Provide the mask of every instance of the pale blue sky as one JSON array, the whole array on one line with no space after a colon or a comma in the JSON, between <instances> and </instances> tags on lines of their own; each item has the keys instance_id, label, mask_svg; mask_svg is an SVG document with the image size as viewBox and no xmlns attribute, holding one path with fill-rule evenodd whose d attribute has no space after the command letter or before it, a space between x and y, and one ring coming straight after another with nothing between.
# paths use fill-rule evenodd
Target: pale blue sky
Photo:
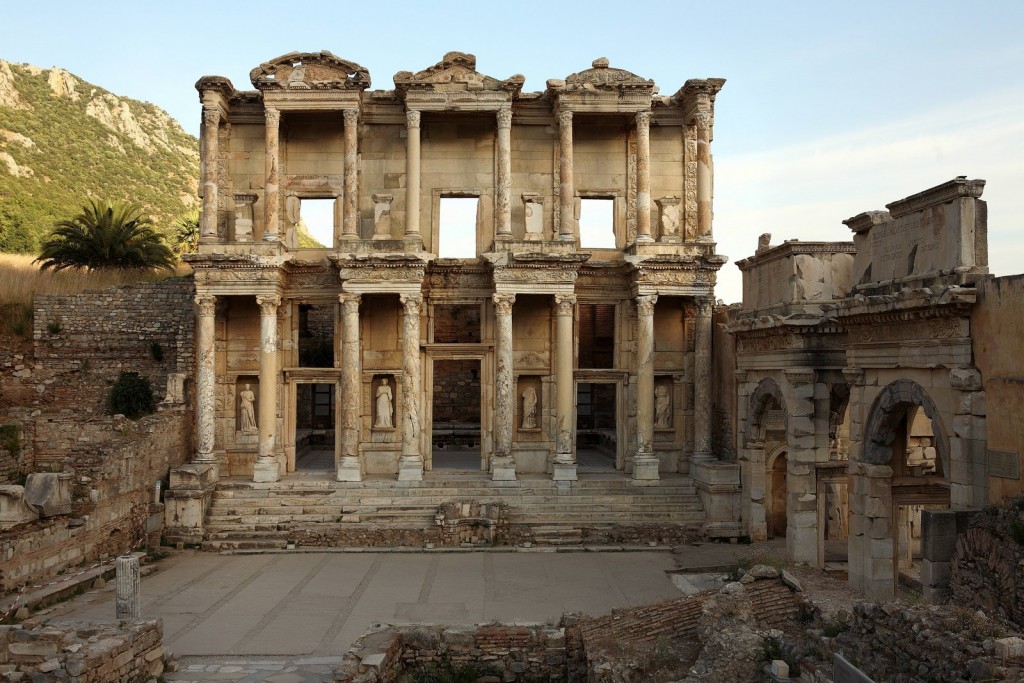
<instances>
[{"instance_id":1,"label":"pale blue sky","mask_svg":"<svg viewBox=\"0 0 1024 683\"><path fill-rule=\"evenodd\" d=\"M752 254L758 233L773 232L773 239L848 240L851 234L839 221L959 175L986 178L992 271L1002 275L1024 270L1024 2L708 2L600 2L410 3L95 2L6 3L0 34L0 58L47 67L58 65L113 92L156 103L197 134L200 112L194 82L204 74L228 76L239 89L249 88L248 73L253 66L286 52L328 50L369 68L374 88L391 89L394 72L427 68L452 49L477 54L478 70L501 79L520 72L526 76L525 90L543 90L547 78L562 78L604 55L615 65L655 80L664 95L673 93L690 77L725 77L728 81L717 100L714 151L716 163L715 232L720 251L734 261ZM722 268L718 296L728 302L740 299L739 273L731 263Z\"/></svg>"}]
</instances>

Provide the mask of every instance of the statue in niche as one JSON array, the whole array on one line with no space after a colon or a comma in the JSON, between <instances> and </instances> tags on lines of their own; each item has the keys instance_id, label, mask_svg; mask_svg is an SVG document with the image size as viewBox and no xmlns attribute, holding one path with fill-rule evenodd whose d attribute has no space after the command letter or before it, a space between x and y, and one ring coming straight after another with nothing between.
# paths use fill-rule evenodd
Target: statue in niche
<instances>
[{"instance_id":1,"label":"statue in niche","mask_svg":"<svg viewBox=\"0 0 1024 683\"><path fill-rule=\"evenodd\" d=\"M293 194L289 194L285 200L286 217L289 223L296 226L301 220L300 207L300 198Z\"/></svg>"},{"instance_id":2,"label":"statue in niche","mask_svg":"<svg viewBox=\"0 0 1024 683\"><path fill-rule=\"evenodd\" d=\"M254 392L250 389L250 384L245 384L243 390L239 392L240 408L240 430L244 432L257 432L257 427L254 406L255 396Z\"/></svg>"},{"instance_id":3,"label":"statue in niche","mask_svg":"<svg viewBox=\"0 0 1024 683\"><path fill-rule=\"evenodd\" d=\"M392 391L387 378L383 378L376 392L376 419L374 425L375 428L393 428L392 413Z\"/></svg>"},{"instance_id":4,"label":"statue in niche","mask_svg":"<svg viewBox=\"0 0 1024 683\"><path fill-rule=\"evenodd\" d=\"M533 429L537 428L536 418L537 408L537 395L534 387L527 387L523 393L523 407L521 429Z\"/></svg>"},{"instance_id":5,"label":"statue in niche","mask_svg":"<svg viewBox=\"0 0 1024 683\"><path fill-rule=\"evenodd\" d=\"M671 428L671 399L668 388L664 385L659 385L655 391L655 428Z\"/></svg>"}]
</instances>

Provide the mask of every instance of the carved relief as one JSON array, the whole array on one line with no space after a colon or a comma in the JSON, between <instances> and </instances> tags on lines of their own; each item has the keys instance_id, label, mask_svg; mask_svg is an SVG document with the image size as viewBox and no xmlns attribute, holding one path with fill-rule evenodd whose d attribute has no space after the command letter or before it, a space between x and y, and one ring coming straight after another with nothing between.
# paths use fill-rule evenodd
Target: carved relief
<instances>
[{"instance_id":1,"label":"carved relief","mask_svg":"<svg viewBox=\"0 0 1024 683\"><path fill-rule=\"evenodd\" d=\"M314 53L290 53L260 65L250 72L250 81L259 90L285 89L304 90L363 90L371 85L369 71L357 64L340 58L327 51Z\"/></svg>"},{"instance_id":2,"label":"carved relief","mask_svg":"<svg viewBox=\"0 0 1024 683\"><path fill-rule=\"evenodd\" d=\"M660 240L664 242L678 241L680 236L680 198L676 197L664 197L655 200L659 210L659 218Z\"/></svg>"}]
</instances>

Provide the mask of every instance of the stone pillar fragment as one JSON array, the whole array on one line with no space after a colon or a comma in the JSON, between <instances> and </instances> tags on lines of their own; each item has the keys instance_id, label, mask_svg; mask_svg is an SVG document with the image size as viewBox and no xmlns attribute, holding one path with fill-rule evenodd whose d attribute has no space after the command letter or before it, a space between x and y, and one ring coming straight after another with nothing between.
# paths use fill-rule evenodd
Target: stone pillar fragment
<instances>
[{"instance_id":1,"label":"stone pillar fragment","mask_svg":"<svg viewBox=\"0 0 1024 683\"><path fill-rule=\"evenodd\" d=\"M265 215L263 240L268 241L277 241L279 237L279 141L280 111L269 107L265 112L265 173L264 190L265 200L264 209Z\"/></svg>"},{"instance_id":2,"label":"stone pillar fragment","mask_svg":"<svg viewBox=\"0 0 1024 683\"><path fill-rule=\"evenodd\" d=\"M512 452L513 417L514 411L512 310L515 299L515 294L496 294L492 296L495 306L496 328L495 351L496 361L495 406L494 428L495 434L495 450L491 460L492 481L510 481L516 479L514 458Z\"/></svg>"},{"instance_id":3,"label":"stone pillar fragment","mask_svg":"<svg viewBox=\"0 0 1024 683\"><path fill-rule=\"evenodd\" d=\"M697 209L698 213L697 230L699 240L712 240L712 173L710 145L711 141L711 127L712 115L708 112L697 112L695 116L697 132Z\"/></svg>"},{"instance_id":4,"label":"stone pillar fragment","mask_svg":"<svg viewBox=\"0 0 1024 683\"><path fill-rule=\"evenodd\" d=\"M559 177L560 181L559 194L559 210L560 222L558 239L568 241L575 241L575 195L574 178L572 112L567 111L559 113Z\"/></svg>"},{"instance_id":5,"label":"stone pillar fragment","mask_svg":"<svg viewBox=\"0 0 1024 683\"><path fill-rule=\"evenodd\" d=\"M421 112L413 110L406 112L407 120L406 189L406 219L405 236L411 238L420 237L420 134Z\"/></svg>"},{"instance_id":6,"label":"stone pillar fragment","mask_svg":"<svg viewBox=\"0 0 1024 683\"><path fill-rule=\"evenodd\" d=\"M141 587L139 559L132 555L122 555L115 560L115 606L116 618L120 620L139 619L141 614Z\"/></svg>"},{"instance_id":7,"label":"stone pillar fragment","mask_svg":"<svg viewBox=\"0 0 1024 683\"><path fill-rule=\"evenodd\" d=\"M391 206L393 199L393 195L387 194L373 194L372 199L374 203L374 233L371 239L378 240L391 239Z\"/></svg>"},{"instance_id":8,"label":"stone pillar fragment","mask_svg":"<svg viewBox=\"0 0 1024 683\"><path fill-rule=\"evenodd\" d=\"M653 450L654 416L654 307L658 297L654 295L642 295L636 297L638 321L638 330L636 352L637 430L637 443L633 458L633 484L641 486L659 485L659 461Z\"/></svg>"},{"instance_id":9,"label":"stone pillar fragment","mask_svg":"<svg viewBox=\"0 0 1024 683\"><path fill-rule=\"evenodd\" d=\"M342 239L353 239L358 238L358 171L357 167L358 157L358 111L354 109L347 109L343 111L344 125L344 191L342 229Z\"/></svg>"},{"instance_id":10,"label":"stone pillar fragment","mask_svg":"<svg viewBox=\"0 0 1024 683\"><path fill-rule=\"evenodd\" d=\"M419 408L421 389L420 344L420 320L423 297L419 294L402 294L400 299L404 307L403 342L402 417L402 453L399 463L399 480L423 480L424 461L420 447L420 430L421 426Z\"/></svg>"},{"instance_id":11,"label":"stone pillar fragment","mask_svg":"<svg viewBox=\"0 0 1024 683\"><path fill-rule=\"evenodd\" d=\"M496 233L498 238L508 238L512 237L511 214L511 132L512 112L510 107L504 107L497 112L497 162L496 185Z\"/></svg>"},{"instance_id":12,"label":"stone pillar fragment","mask_svg":"<svg viewBox=\"0 0 1024 683\"><path fill-rule=\"evenodd\" d=\"M215 240L218 236L218 172L220 111L215 108L204 108L202 114L203 119L202 140L202 173L203 199L201 219L201 239L205 241Z\"/></svg>"},{"instance_id":13,"label":"stone pillar fragment","mask_svg":"<svg viewBox=\"0 0 1024 683\"><path fill-rule=\"evenodd\" d=\"M215 463L214 449L215 429L215 393L216 389L215 366L215 331L216 297L208 294L200 294L195 297L198 312L196 343L197 353L197 403L196 412L198 445L195 463Z\"/></svg>"},{"instance_id":14,"label":"stone pillar fragment","mask_svg":"<svg viewBox=\"0 0 1024 683\"><path fill-rule=\"evenodd\" d=\"M235 217L234 240L240 242L251 242L253 238L253 217L254 203L258 200L258 195L250 193L238 193L233 195L235 206Z\"/></svg>"},{"instance_id":15,"label":"stone pillar fragment","mask_svg":"<svg viewBox=\"0 0 1024 683\"><path fill-rule=\"evenodd\" d=\"M573 313L576 300L576 296L559 294L554 297L556 308L556 420L557 429L556 452L553 465L553 480L558 481L577 481L577 462L573 446L574 426L573 405L574 401L573 354Z\"/></svg>"},{"instance_id":16,"label":"stone pillar fragment","mask_svg":"<svg viewBox=\"0 0 1024 683\"><path fill-rule=\"evenodd\" d=\"M711 298L702 298L697 300L694 340L695 344L694 367L694 458L712 458L711 383L712 307Z\"/></svg>"},{"instance_id":17,"label":"stone pillar fragment","mask_svg":"<svg viewBox=\"0 0 1024 683\"><path fill-rule=\"evenodd\" d=\"M636 214L637 218L636 229L637 233L636 242L652 242L651 231L650 157L650 112L637 112L636 117Z\"/></svg>"},{"instance_id":18,"label":"stone pillar fragment","mask_svg":"<svg viewBox=\"0 0 1024 683\"><path fill-rule=\"evenodd\" d=\"M343 294L338 296L342 307L342 353L341 392L338 400L340 425L335 432L341 436L336 440L340 447L337 460L337 481L362 481L364 473L359 451L360 415L360 376L361 372L360 351L360 328L359 309L360 299L359 295Z\"/></svg>"},{"instance_id":19,"label":"stone pillar fragment","mask_svg":"<svg viewBox=\"0 0 1024 683\"><path fill-rule=\"evenodd\" d=\"M277 310L281 303L281 297L274 295L255 297L260 309L259 399L258 425L259 447L258 455L254 468L254 482L273 482L279 479L279 466L275 456L277 417Z\"/></svg>"}]
</instances>

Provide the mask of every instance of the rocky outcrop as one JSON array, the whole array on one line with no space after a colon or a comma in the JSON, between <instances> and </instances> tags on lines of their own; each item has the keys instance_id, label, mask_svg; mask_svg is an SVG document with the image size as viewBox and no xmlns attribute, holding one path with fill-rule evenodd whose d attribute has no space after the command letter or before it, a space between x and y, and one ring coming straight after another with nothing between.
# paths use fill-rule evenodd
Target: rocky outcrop
<instances>
[{"instance_id":1,"label":"rocky outcrop","mask_svg":"<svg viewBox=\"0 0 1024 683\"><path fill-rule=\"evenodd\" d=\"M6 61L0 60L0 107L16 109L30 109L29 105L25 102L16 88L14 81L14 75L9 65Z\"/></svg>"}]
</instances>

